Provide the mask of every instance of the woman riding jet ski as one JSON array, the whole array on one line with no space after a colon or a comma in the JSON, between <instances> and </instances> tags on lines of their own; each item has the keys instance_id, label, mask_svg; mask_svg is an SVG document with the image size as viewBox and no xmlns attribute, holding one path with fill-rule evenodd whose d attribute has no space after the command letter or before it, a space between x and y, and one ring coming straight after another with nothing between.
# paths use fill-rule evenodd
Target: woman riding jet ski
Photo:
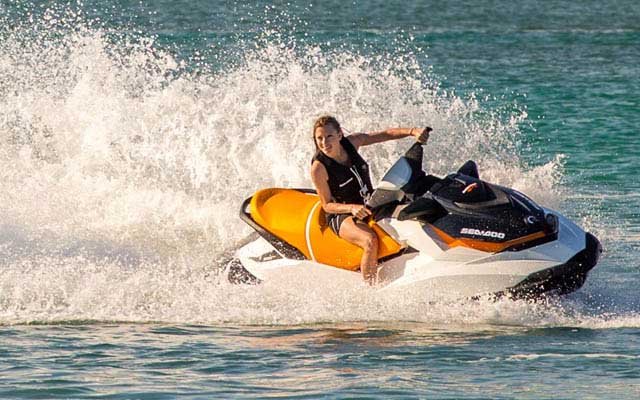
<instances>
[{"instance_id":1,"label":"woman riding jet ski","mask_svg":"<svg viewBox=\"0 0 640 400\"><path fill-rule=\"evenodd\" d=\"M327 223L333 232L343 239L362 248L363 252L360 263L360 269L366 282L374 284L377 276L378 244L377 236L373 229L368 226L364 220L372 214L365 204L373 190L367 164L357 152L358 147L414 135L419 142L427 142L431 128L422 129L412 128L393 128L381 132L353 134L345 137L337 120L329 115L320 118L314 123L313 136L317 151L312 161L311 172L312 181L319 196L322 208L326 215Z\"/></svg>"},{"instance_id":2,"label":"woman riding jet ski","mask_svg":"<svg viewBox=\"0 0 640 400\"><path fill-rule=\"evenodd\" d=\"M313 189L261 189L243 203L239 216L261 236L236 251L236 260L229 267L229 279L233 282L283 281L297 285L348 284L360 281L358 270L370 282L377 278L383 290L414 290L454 297L471 297L494 294L527 297L549 292L564 294L579 289L598 260L602 248L598 240L558 213L540 206L518 191L481 181L474 162L468 161L458 172L441 179L422 172L423 147L418 141L388 171L377 188L369 195L363 190L366 206L361 208L354 203L330 205L341 185L346 186L356 180L361 188L371 188L365 178L366 164L358 157L354 147L347 150L352 165L344 166L345 180L333 183L321 173L312 173L319 195ZM320 152L330 159L336 142L343 146L351 140L342 136L338 126L338 138L329 138L331 131L314 129L314 138L319 149L313 164L321 163L327 171L340 168L321 158ZM412 135L426 141L429 130L398 130L376 141ZM374 232L375 252L366 247L372 241L357 241L355 229L345 230L346 221L361 232ZM365 139L356 139L356 145L376 143ZM340 217L349 211L354 218ZM337 164L345 160L332 158ZM345 174L351 170L354 179ZM368 217L366 224L358 221ZM323 179L329 190L321 185Z\"/></svg>"}]
</instances>

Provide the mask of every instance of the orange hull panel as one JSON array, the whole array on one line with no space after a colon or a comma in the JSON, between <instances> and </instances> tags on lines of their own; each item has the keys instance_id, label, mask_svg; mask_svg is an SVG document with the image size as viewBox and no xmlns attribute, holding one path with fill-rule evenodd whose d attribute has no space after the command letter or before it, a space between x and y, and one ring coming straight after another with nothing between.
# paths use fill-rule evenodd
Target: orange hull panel
<instances>
[{"instance_id":1,"label":"orange hull panel","mask_svg":"<svg viewBox=\"0 0 640 400\"><path fill-rule=\"evenodd\" d=\"M324 264L355 271L359 268L363 250L339 237L326 224L325 215L317 195L304 193L296 190L272 188L261 190L255 193L250 202L250 213L255 222L282 240L292 245L304 254L307 258ZM379 253L377 257L381 258L398 253L403 248L381 228L374 221L370 221L369 225L376 232L379 242Z\"/></svg>"}]
</instances>

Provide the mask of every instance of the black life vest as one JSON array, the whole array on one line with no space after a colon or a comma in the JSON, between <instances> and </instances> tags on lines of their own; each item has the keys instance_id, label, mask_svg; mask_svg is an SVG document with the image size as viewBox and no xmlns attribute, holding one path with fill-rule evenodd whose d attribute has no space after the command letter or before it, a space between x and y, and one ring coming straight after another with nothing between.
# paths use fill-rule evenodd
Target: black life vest
<instances>
[{"instance_id":1,"label":"black life vest","mask_svg":"<svg viewBox=\"0 0 640 400\"><path fill-rule=\"evenodd\" d=\"M349 167L339 163L318 150L314 156L312 162L317 160L325 166L329 177L328 182L333 201L338 203L351 204L364 204L373 191L370 177L368 164L363 159L349 140L343 136L340 141L340 143L347 153L350 161L352 165Z\"/></svg>"}]
</instances>

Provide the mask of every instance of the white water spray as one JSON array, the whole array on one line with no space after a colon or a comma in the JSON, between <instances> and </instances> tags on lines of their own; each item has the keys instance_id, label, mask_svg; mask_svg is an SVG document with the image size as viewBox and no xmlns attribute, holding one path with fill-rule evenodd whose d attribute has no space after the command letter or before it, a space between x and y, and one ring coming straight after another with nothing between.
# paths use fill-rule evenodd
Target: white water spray
<instances>
[{"instance_id":1,"label":"white water spray","mask_svg":"<svg viewBox=\"0 0 640 400\"><path fill-rule=\"evenodd\" d=\"M3 34L0 44L0 282L0 323L82 320L267 323L282 324L365 320L466 321L470 323L509 319L517 313L495 314L517 305L494 305L485 313L477 313L478 306L436 307L414 298L382 297L362 287L350 288L235 287L218 280L219 260L251 231L236 217L242 200L262 186L309 187L308 169L313 149L310 130L314 118L325 113L335 114L350 131L366 131L392 126L432 126L435 130L426 150L425 169L442 176L469 159L476 159L484 179L522 189L542 203L557 203L557 162L531 169L522 166L514 141L527 114L523 112L505 118L482 109L482 104L473 98L462 99L441 89L438 80L422 69L413 52L399 60L386 55L364 56L343 48L327 52L314 45L287 42L267 34L262 45L244 48L243 63L216 73L201 64L197 71L187 72L188 62L176 60L172 53L156 48L152 40L112 39L105 31L74 20L72 29L57 29L51 18ZM411 144L404 140L364 149L375 179Z\"/></svg>"}]
</instances>

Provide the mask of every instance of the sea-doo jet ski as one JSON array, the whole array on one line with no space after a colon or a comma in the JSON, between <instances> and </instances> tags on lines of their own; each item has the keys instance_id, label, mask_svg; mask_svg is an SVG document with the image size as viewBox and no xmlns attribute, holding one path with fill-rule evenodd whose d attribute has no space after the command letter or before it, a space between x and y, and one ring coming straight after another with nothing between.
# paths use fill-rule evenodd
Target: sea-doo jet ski
<instances>
[{"instance_id":1,"label":"sea-doo jet ski","mask_svg":"<svg viewBox=\"0 0 640 400\"><path fill-rule=\"evenodd\" d=\"M379 237L379 278L381 290L421 290L446 296L461 297L477 297L487 295L507 295L517 298L538 296L544 293L566 294L579 289L584 283L588 273L596 264L602 250L598 239L555 211L540 206L519 191L480 180L475 162L469 161L456 172L441 179L422 171L423 147L416 142L387 172L365 205L373 211L373 217L367 222ZM362 250L337 236L327 225L319 197L310 189L269 188L260 190L243 202L239 216L257 232L256 238L239 249L228 269L229 280L235 283L253 283L282 280L298 285L304 282L314 285L363 281L359 269Z\"/></svg>"}]
</instances>

